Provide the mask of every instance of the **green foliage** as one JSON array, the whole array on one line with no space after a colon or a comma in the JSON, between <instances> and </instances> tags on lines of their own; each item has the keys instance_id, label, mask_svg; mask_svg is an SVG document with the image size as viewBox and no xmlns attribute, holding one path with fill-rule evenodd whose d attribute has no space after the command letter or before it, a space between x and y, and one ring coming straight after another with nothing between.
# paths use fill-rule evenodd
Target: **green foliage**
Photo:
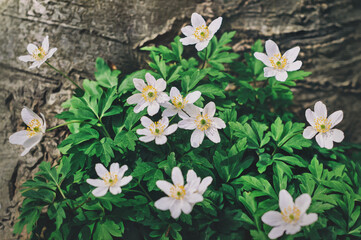
<instances>
[{"instance_id":1,"label":"green foliage","mask_svg":"<svg viewBox=\"0 0 361 240\"><path fill-rule=\"evenodd\" d=\"M288 236L283 239L355 239L361 237L361 189L361 168L359 146L339 144L331 150L322 149L313 144L314 140L304 139L302 135L305 124L298 122L288 108L292 103L293 95L291 88L311 73L302 71L289 72L286 82L280 82L273 78L266 79L263 72L264 64L253 57L254 52L264 52L263 43L258 39L241 60L238 53L234 53L230 44L236 32L225 33L219 38L213 37L207 48L199 52L197 56L187 58L179 36L169 46L148 46L141 49L149 52L149 69L139 70L123 77L118 70L112 70L103 59L97 57L95 80L84 79L83 83L84 93L75 95L61 106L67 110L56 116L68 122L77 121L68 125L71 134L57 146L63 156L58 165L54 167L43 161L36 176L22 185L22 194L25 198L21 208L21 214L13 232L19 234L26 228L32 239L241 239L266 239L271 228L261 222L262 215L269 210L279 211L278 196L280 190L287 189L294 198L306 192L313 197L308 213L318 213L318 221L293 236ZM191 131L178 129L176 133L169 135L167 144L157 145L153 142L146 143L139 141L135 130L142 128L139 120L147 112L134 113L134 106L126 103L127 98L138 92L134 87L133 78L144 79L147 72L157 79L162 78L167 82L167 94L173 86L178 88L184 96L195 91L200 91L203 96L194 104L201 108L210 101L216 102L217 110L216 115L226 123L226 128L219 131L221 142L216 144L205 138L200 148L192 148L190 144ZM168 211L160 211L154 207L154 201L165 196L156 185L157 180L171 181L171 171L176 166L180 167L185 177L188 169L193 169L202 179L209 175L214 179L203 196L205 200L196 204L189 216L183 213L178 220L173 219ZM112 162L130 167L125 175L133 175L133 180L123 188L120 194L114 195L109 192L104 197L96 198L92 193L93 188L85 180L98 178L95 167L98 162L108 167ZM158 120L162 114L156 114L151 120ZM181 120L176 116L171 124Z\"/></svg>"}]
</instances>

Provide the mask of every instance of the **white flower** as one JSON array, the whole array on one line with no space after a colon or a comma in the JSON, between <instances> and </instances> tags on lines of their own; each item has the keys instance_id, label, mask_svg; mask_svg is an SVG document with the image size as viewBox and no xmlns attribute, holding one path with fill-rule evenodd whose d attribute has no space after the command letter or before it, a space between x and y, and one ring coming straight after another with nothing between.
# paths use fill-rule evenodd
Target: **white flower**
<instances>
[{"instance_id":1,"label":"white flower","mask_svg":"<svg viewBox=\"0 0 361 240\"><path fill-rule=\"evenodd\" d=\"M194 170L189 170L187 174L187 184L189 187L189 189L191 189L196 193L203 195L206 190L213 180L212 177L209 176L207 177L202 180L201 179L200 177L197 177L197 175Z\"/></svg>"},{"instance_id":2,"label":"white flower","mask_svg":"<svg viewBox=\"0 0 361 240\"><path fill-rule=\"evenodd\" d=\"M180 39L180 40L183 45L189 45L196 44L195 48L196 46L197 51L201 51L202 50L208 46L209 42L217 31L218 31L221 25L222 21L222 17L219 17L210 23L209 27L207 26L205 21L201 15L197 13L193 13L191 17L191 22L192 26L187 26L181 29L182 33L187 37Z\"/></svg>"},{"instance_id":3,"label":"white flower","mask_svg":"<svg viewBox=\"0 0 361 240\"><path fill-rule=\"evenodd\" d=\"M178 124L179 128L191 130L195 129L191 136L191 146L195 148L199 147L203 140L205 135L212 141L215 143L219 143L221 140L217 129L222 129L226 127L226 126L223 120L214 116L216 109L214 102L209 102L205 107L202 113L198 108L189 108L187 112L191 117L181 120Z\"/></svg>"},{"instance_id":4,"label":"white flower","mask_svg":"<svg viewBox=\"0 0 361 240\"><path fill-rule=\"evenodd\" d=\"M121 193L122 191L121 187L129 183L132 179L131 175L124 177L124 173L128 170L128 166L124 165L119 169L119 163L112 163L110 167L110 173L102 164L98 163L95 168L97 175L103 180L97 179L87 179L86 182L96 188L92 191L93 195L97 197L101 197L105 195L109 190L114 195Z\"/></svg>"},{"instance_id":5,"label":"white flower","mask_svg":"<svg viewBox=\"0 0 361 240\"><path fill-rule=\"evenodd\" d=\"M306 226L311 224L317 221L318 217L315 213L306 214L306 212L309 207L311 203L311 198L309 194L303 194L296 198L295 204L291 195L285 190L281 190L279 194L279 206L282 213L275 211L269 211L264 214L261 219L266 224L275 227L269 232L268 237L271 239L275 239L283 235L284 231L288 234L292 235L300 231L302 226Z\"/></svg>"},{"instance_id":6,"label":"white flower","mask_svg":"<svg viewBox=\"0 0 361 240\"><path fill-rule=\"evenodd\" d=\"M177 129L177 124L173 124L168 127L169 123L168 117L164 117L157 122L153 122L152 120L145 116L144 115L141 119L141 124L146 128L142 129L138 129L136 134L142 135L146 135L141 137L140 136L139 140L145 142L149 142L155 140L155 143L159 145L165 144L167 142L167 138L166 136L171 134L175 132Z\"/></svg>"},{"instance_id":7,"label":"white flower","mask_svg":"<svg viewBox=\"0 0 361 240\"><path fill-rule=\"evenodd\" d=\"M35 62L28 68L33 68L38 67L38 68L57 51L57 48L53 48L49 50L49 43L48 36L46 36L42 43L42 47L37 47L36 45L32 44L28 44L27 49L30 55L20 56L19 59L20 60L24 62Z\"/></svg>"},{"instance_id":8,"label":"white flower","mask_svg":"<svg viewBox=\"0 0 361 240\"><path fill-rule=\"evenodd\" d=\"M42 117L41 118L31 110L25 106L21 112L21 116L25 124L29 127L25 130L20 131L13 134L9 137L9 142L12 144L22 145L25 149L21 154L22 157L29 152L31 148L32 148L40 142L46 130L46 123L44 115L40 113Z\"/></svg>"},{"instance_id":9,"label":"white flower","mask_svg":"<svg viewBox=\"0 0 361 240\"><path fill-rule=\"evenodd\" d=\"M128 98L127 101L128 104L137 104L133 112L138 113L147 107L147 111L150 116L155 115L159 110L160 106L159 104L169 101L169 96L163 92L166 88L166 84L165 80L161 79L156 80L151 74L147 73L145 76L148 85L145 84L144 80L133 78L134 87L142 93L137 93Z\"/></svg>"},{"instance_id":10,"label":"white flower","mask_svg":"<svg viewBox=\"0 0 361 240\"><path fill-rule=\"evenodd\" d=\"M184 112L185 108L194 107L196 107L192 104L197 101L201 95L201 91L197 91L190 93L184 98L176 87L172 87L170 91L170 97L171 103L167 102L161 105L167 108L163 111L162 116L170 117L175 115L178 114L182 118L186 118L189 116Z\"/></svg>"},{"instance_id":11,"label":"white flower","mask_svg":"<svg viewBox=\"0 0 361 240\"><path fill-rule=\"evenodd\" d=\"M304 129L303 134L304 138L310 139L316 135L316 140L320 147L330 149L333 147L333 142L341 142L344 138L344 134L341 130L332 128L342 121L343 117L343 111L340 110L333 113L327 119L327 108L321 101L317 101L314 108L315 112L311 111L311 109L307 109L305 113L307 121L312 125Z\"/></svg>"},{"instance_id":12,"label":"white flower","mask_svg":"<svg viewBox=\"0 0 361 240\"><path fill-rule=\"evenodd\" d=\"M265 47L267 55L263 53L257 52L254 53L255 58L263 62L267 67L264 68L264 77L271 77L275 76L277 81L286 81L288 76L287 72L291 71L295 71L300 69L302 65L302 61L295 61L299 53L300 49L298 46L286 51L282 57L276 42L269 40L265 42Z\"/></svg>"},{"instance_id":13,"label":"white flower","mask_svg":"<svg viewBox=\"0 0 361 240\"><path fill-rule=\"evenodd\" d=\"M155 183L162 191L168 195L168 197L163 197L156 201L154 204L156 208L165 211L170 209L171 215L174 219L179 217L182 211L186 214L189 214L192 210L194 204L203 201L203 197L201 193L195 191L195 188L190 186L188 183L184 186L184 181L183 176L181 170L177 167L172 168L172 178L173 184L163 180L159 180Z\"/></svg>"}]
</instances>

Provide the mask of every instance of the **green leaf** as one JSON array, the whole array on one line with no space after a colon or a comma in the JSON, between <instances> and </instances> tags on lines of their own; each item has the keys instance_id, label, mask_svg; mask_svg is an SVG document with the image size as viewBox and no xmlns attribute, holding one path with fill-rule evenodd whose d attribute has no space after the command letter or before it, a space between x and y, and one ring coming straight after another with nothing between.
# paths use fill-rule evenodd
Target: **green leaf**
<instances>
[{"instance_id":1,"label":"green leaf","mask_svg":"<svg viewBox=\"0 0 361 240\"><path fill-rule=\"evenodd\" d=\"M96 68L95 77L99 84L100 85L107 88L111 88L118 85L118 76L120 73L120 71L118 70L111 71L111 70L107 64L105 63L104 59L98 57L96 60Z\"/></svg>"},{"instance_id":2,"label":"green leaf","mask_svg":"<svg viewBox=\"0 0 361 240\"><path fill-rule=\"evenodd\" d=\"M120 131L116 136L114 140L115 144L125 150L128 149L132 151L134 151L135 150L136 142L138 139L134 132L130 131L126 132L124 131Z\"/></svg>"}]
</instances>

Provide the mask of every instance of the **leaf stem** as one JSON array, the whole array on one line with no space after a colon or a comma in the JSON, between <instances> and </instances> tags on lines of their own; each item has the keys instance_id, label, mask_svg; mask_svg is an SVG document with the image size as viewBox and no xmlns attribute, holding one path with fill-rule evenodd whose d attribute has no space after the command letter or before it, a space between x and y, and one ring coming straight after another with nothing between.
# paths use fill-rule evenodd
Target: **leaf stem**
<instances>
[{"instance_id":1,"label":"leaf stem","mask_svg":"<svg viewBox=\"0 0 361 240\"><path fill-rule=\"evenodd\" d=\"M56 68L47 61L45 61L46 64L57 72L59 73L73 84L78 88L82 90L83 89L68 76L64 73Z\"/></svg>"},{"instance_id":2,"label":"leaf stem","mask_svg":"<svg viewBox=\"0 0 361 240\"><path fill-rule=\"evenodd\" d=\"M150 196L146 191L142 185L141 184L139 179L138 184L139 186L147 198L152 202L154 202L152 198Z\"/></svg>"},{"instance_id":3,"label":"leaf stem","mask_svg":"<svg viewBox=\"0 0 361 240\"><path fill-rule=\"evenodd\" d=\"M204 60L201 68L202 69L205 67L207 59L207 51L208 47L206 47Z\"/></svg>"},{"instance_id":4,"label":"leaf stem","mask_svg":"<svg viewBox=\"0 0 361 240\"><path fill-rule=\"evenodd\" d=\"M81 123L85 121L77 120L73 120L68 122L67 122L56 126L52 128L46 130L46 131L50 131L63 126L66 125L74 123Z\"/></svg>"},{"instance_id":5,"label":"leaf stem","mask_svg":"<svg viewBox=\"0 0 361 240\"><path fill-rule=\"evenodd\" d=\"M106 129L101 119L102 118L98 118L99 122L100 121L102 129L103 129L105 134L108 138L112 138L111 137L109 133Z\"/></svg>"}]
</instances>

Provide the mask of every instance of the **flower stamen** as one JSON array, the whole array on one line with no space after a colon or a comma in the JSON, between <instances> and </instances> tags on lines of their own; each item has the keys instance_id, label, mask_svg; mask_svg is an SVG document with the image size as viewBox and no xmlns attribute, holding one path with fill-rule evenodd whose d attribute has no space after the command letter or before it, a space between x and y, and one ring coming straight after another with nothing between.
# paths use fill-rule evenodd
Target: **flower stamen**
<instances>
[{"instance_id":1,"label":"flower stamen","mask_svg":"<svg viewBox=\"0 0 361 240\"><path fill-rule=\"evenodd\" d=\"M200 41L202 41L207 40L210 34L208 27L206 25L202 25L196 28L194 33L193 35Z\"/></svg>"},{"instance_id":2,"label":"flower stamen","mask_svg":"<svg viewBox=\"0 0 361 240\"><path fill-rule=\"evenodd\" d=\"M152 102L157 98L157 91L153 86L149 85L145 87L144 86L142 93L142 97L143 97L145 101Z\"/></svg>"},{"instance_id":3,"label":"flower stamen","mask_svg":"<svg viewBox=\"0 0 361 240\"><path fill-rule=\"evenodd\" d=\"M203 131L207 129L211 126L211 121L206 114L202 116L201 114L197 116L195 122L197 126L197 128Z\"/></svg>"},{"instance_id":4,"label":"flower stamen","mask_svg":"<svg viewBox=\"0 0 361 240\"><path fill-rule=\"evenodd\" d=\"M173 97L173 99L171 101L176 108L179 109L184 109L185 105L189 102L188 101L184 99L182 95L178 95L180 96Z\"/></svg>"},{"instance_id":5,"label":"flower stamen","mask_svg":"<svg viewBox=\"0 0 361 240\"><path fill-rule=\"evenodd\" d=\"M287 64L287 58L283 56L280 55L282 54L275 54L274 56L270 58L270 61L273 68L278 69L284 69Z\"/></svg>"},{"instance_id":6,"label":"flower stamen","mask_svg":"<svg viewBox=\"0 0 361 240\"><path fill-rule=\"evenodd\" d=\"M287 223L296 223L300 218L301 213L299 209L295 206L288 206L287 208L283 209L282 213L281 211L282 219Z\"/></svg>"},{"instance_id":7,"label":"flower stamen","mask_svg":"<svg viewBox=\"0 0 361 240\"><path fill-rule=\"evenodd\" d=\"M183 199L186 193L184 186L180 185L175 185L177 186L172 186L170 190L171 196L171 197L179 200Z\"/></svg>"},{"instance_id":8,"label":"flower stamen","mask_svg":"<svg viewBox=\"0 0 361 240\"><path fill-rule=\"evenodd\" d=\"M331 127L332 126L331 121L324 117L319 117L315 119L314 120L315 124L315 128L318 132L323 133L325 133L329 131Z\"/></svg>"},{"instance_id":9,"label":"flower stamen","mask_svg":"<svg viewBox=\"0 0 361 240\"><path fill-rule=\"evenodd\" d=\"M37 119L32 119L28 125L27 129L26 130L28 131L27 135L29 138L35 135L39 132L41 131L41 124L39 120Z\"/></svg>"},{"instance_id":10,"label":"flower stamen","mask_svg":"<svg viewBox=\"0 0 361 240\"><path fill-rule=\"evenodd\" d=\"M158 121L159 122L155 122L150 125L149 129L153 135L157 135L157 136L161 135L164 131L165 127L163 124Z\"/></svg>"},{"instance_id":11,"label":"flower stamen","mask_svg":"<svg viewBox=\"0 0 361 240\"><path fill-rule=\"evenodd\" d=\"M111 173L108 172L103 178L102 178L106 185L110 186L114 186L118 181L118 177L117 174Z\"/></svg>"},{"instance_id":12,"label":"flower stamen","mask_svg":"<svg viewBox=\"0 0 361 240\"><path fill-rule=\"evenodd\" d=\"M40 47L34 51L32 55L33 58L37 61L39 61L43 59L46 55L45 50L41 47Z\"/></svg>"}]
</instances>

